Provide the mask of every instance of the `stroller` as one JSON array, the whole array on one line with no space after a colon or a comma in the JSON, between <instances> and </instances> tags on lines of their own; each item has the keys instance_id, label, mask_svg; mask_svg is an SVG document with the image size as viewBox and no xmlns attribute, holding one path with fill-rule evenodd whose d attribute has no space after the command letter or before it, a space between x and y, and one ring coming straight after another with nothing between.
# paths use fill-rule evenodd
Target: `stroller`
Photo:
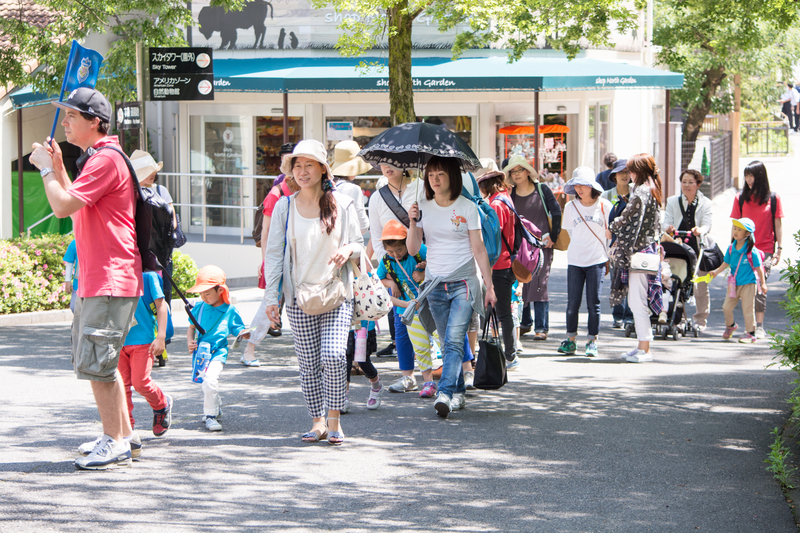
<instances>
[{"instance_id":1,"label":"stroller","mask_svg":"<svg viewBox=\"0 0 800 533\"><path fill-rule=\"evenodd\" d=\"M669 293L671 297L669 303L664 310L667 315L667 324L659 324L657 315L651 315L651 321L654 337L660 337L665 340L670 336L677 341L680 336L691 334L698 338L699 331L692 323L691 318L687 317L685 307L688 301L693 294L693 285L692 280L696 274L698 262L696 253L691 247L680 241L670 242L666 241L661 243L665 254L665 259L670 265L672 285L670 289L663 288L664 294ZM634 328L633 324L625 324L625 334L628 338L633 334Z\"/></svg>"}]
</instances>

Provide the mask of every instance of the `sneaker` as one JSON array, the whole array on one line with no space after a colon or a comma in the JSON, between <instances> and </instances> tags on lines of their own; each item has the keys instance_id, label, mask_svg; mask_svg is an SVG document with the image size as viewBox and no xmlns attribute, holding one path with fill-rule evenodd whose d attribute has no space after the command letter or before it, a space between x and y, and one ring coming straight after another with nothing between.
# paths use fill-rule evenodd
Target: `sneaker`
<instances>
[{"instance_id":1,"label":"sneaker","mask_svg":"<svg viewBox=\"0 0 800 533\"><path fill-rule=\"evenodd\" d=\"M739 339L739 343L755 343L757 340L757 336L748 332L741 337Z\"/></svg>"},{"instance_id":2,"label":"sneaker","mask_svg":"<svg viewBox=\"0 0 800 533\"><path fill-rule=\"evenodd\" d=\"M755 333L755 337L758 339L764 339L768 336L766 332L763 327L757 327Z\"/></svg>"},{"instance_id":3,"label":"sneaker","mask_svg":"<svg viewBox=\"0 0 800 533\"><path fill-rule=\"evenodd\" d=\"M350 404L349 397L346 397L344 403L343 407L339 410L341 414L345 414L349 413L350 409Z\"/></svg>"},{"instance_id":4,"label":"sneaker","mask_svg":"<svg viewBox=\"0 0 800 533\"><path fill-rule=\"evenodd\" d=\"M647 351L637 349L635 354L628 356L626 360L629 363L635 363L650 362L654 360L650 352L645 352Z\"/></svg>"},{"instance_id":5,"label":"sneaker","mask_svg":"<svg viewBox=\"0 0 800 533\"><path fill-rule=\"evenodd\" d=\"M568 339L562 342L557 351L561 354L568 355L575 355L577 347L575 342L571 341Z\"/></svg>"},{"instance_id":6,"label":"sneaker","mask_svg":"<svg viewBox=\"0 0 800 533\"><path fill-rule=\"evenodd\" d=\"M397 355L395 342L391 344L376 353L376 357L388 357Z\"/></svg>"},{"instance_id":7,"label":"sneaker","mask_svg":"<svg viewBox=\"0 0 800 533\"><path fill-rule=\"evenodd\" d=\"M621 359L626 360L626 362L628 358L633 356L637 354L639 348L635 348L627 352L623 352L621 355Z\"/></svg>"},{"instance_id":8,"label":"sneaker","mask_svg":"<svg viewBox=\"0 0 800 533\"><path fill-rule=\"evenodd\" d=\"M369 395L367 403L367 409L374 410L380 408L382 396L384 392L384 388L382 385L379 390L370 389Z\"/></svg>"},{"instance_id":9,"label":"sneaker","mask_svg":"<svg viewBox=\"0 0 800 533\"><path fill-rule=\"evenodd\" d=\"M131 435L122 439L130 443L131 453L133 459L140 457L142 450L142 442L137 432L133 431ZM93 441L92 441L81 444L78 449L79 453L84 456L88 455L96 448L104 436L102 435Z\"/></svg>"},{"instance_id":10,"label":"sneaker","mask_svg":"<svg viewBox=\"0 0 800 533\"><path fill-rule=\"evenodd\" d=\"M221 431L223 426L217 421L216 417L210 416L205 416L205 424L206 428L210 431Z\"/></svg>"},{"instance_id":11,"label":"sneaker","mask_svg":"<svg viewBox=\"0 0 800 533\"><path fill-rule=\"evenodd\" d=\"M513 360L511 361L507 361L506 366L506 370L509 371L515 371L519 369L520 363L519 358L515 356Z\"/></svg>"},{"instance_id":12,"label":"sneaker","mask_svg":"<svg viewBox=\"0 0 800 533\"><path fill-rule=\"evenodd\" d=\"M461 393L462 394L454 394L450 404L450 410L454 412L455 411L462 410L465 406L466 401L465 394Z\"/></svg>"},{"instance_id":13,"label":"sneaker","mask_svg":"<svg viewBox=\"0 0 800 533\"><path fill-rule=\"evenodd\" d=\"M591 340L586 343L585 350L585 355L588 357L597 357L598 353L597 345L595 340Z\"/></svg>"},{"instance_id":14,"label":"sneaker","mask_svg":"<svg viewBox=\"0 0 800 533\"><path fill-rule=\"evenodd\" d=\"M240 360L241 364L247 367L260 367L260 362L258 359L246 360L243 355Z\"/></svg>"},{"instance_id":15,"label":"sneaker","mask_svg":"<svg viewBox=\"0 0 800 533\"><path fill-rule=\"evenodd\" d=\"M126 467L131 465L132 457L130 442L124 439L121 441L116 441L107 435L103 435L98 443L92 451L84 457L78 458L75 462L75 466L80 469L91 470L105 470L111 468Z\"/></svg>"},{"instance_id":16,"label":"sneaker","mask_svg":"<svg viewBox=\"0 0 800 533\"><path fill-rule=\"evenodd\" d=\"M468 371L464 373L464 375L465 385L467 390L473 390L475 389L474 384L474 372L470 371ZM515 359L516 361L516 356Z\"/></svg>"},{"instance_id":17,"label":"sneaker","mask_svg":"<svg viewBox=\"0 0 800 533\"><path fill-rule=\"evenodd\" d=\"M152 429L154 436L159 437L164 435L168 430L171 424L171 414L173 403L173 398L166 394L167 406L163 409L153 411L154 415Z\"/></svg>"},{"instance_id":18,"label":"sneaker","mask_svg":"<svg viewBox=\"0 0 800 533\"><path fill-rule=\"evenodd\" d=\"M730 339L735 330L739 328L738 327L735 323L733 326L727 326L722 336L723 339L726 340Z\"/></svg>"},{"instance_id":19,"label":"sneaker","mask_svg":"<svg viewBox=\"0 0 800 533\"><path fill-rule=\"evenodd\" d=\"M388 387L388 391L395 393L401 393L406 392L418 390L418 386L414 378L410 376L403 376L403 377Z\"/></svg>"},{"instance_id":20,"label":"sneaker","mask_svg":"<svg viewBox=\"0 0 800 533\"><path fill-rule=\"evenodd\" d=\"M434 404L434 407L438 415L443 418L447 418L451 410L451 400L444 393L440 392Z\"/></svg>"},{"instance_id":21,"label":"sneaker","mask_svg":"<svg viewBox=\"0 0 800 533\"><path fill-rule=\"evenodd\" d=\"M437 386L435 382L431 381L429 382L425 382L419 394L420 398L431 398L435 396L437 391Z\"/></svg>"},{"instance_id":22,"label":"sneaker","mask_svg":"<svg viewBox=\"0 0 800 533\"><path fill-rule=\"evenodd\" d=\"M662 311L658 316L658 323L661 325L666 325L668 321L668 317L666 312Z\"/></svg>"},{"instance_id":23,"label":"sneaker","mask_svg":"<svg viewBox=\"0 0 800 533\"><path fill-rule=\"evenodd\" d=\"M613 323L612 328L615 329L621 329L623 326L623 322L620 320L615 320Z\"/></svg>"}]
</instances>

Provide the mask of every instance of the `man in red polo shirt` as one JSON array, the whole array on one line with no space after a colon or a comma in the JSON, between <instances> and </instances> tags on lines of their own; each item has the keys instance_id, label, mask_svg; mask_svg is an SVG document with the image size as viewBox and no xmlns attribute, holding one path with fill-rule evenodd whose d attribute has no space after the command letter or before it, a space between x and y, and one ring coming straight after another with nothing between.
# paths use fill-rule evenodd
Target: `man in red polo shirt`
<instances>
[{"instance_id":1,"label":"man in red polo shirt","mask_svg":"<svg viewBox=\"0 0 800 533\"><path fill-rule=\"evenodd\" d=\"M123 382L117 370L119 354L131 324L138 301L143 291L142 264L136 241L135 214L137 192L123 156L113 149L97 150L105 146L120 146L116 136L107 136L112 108L105 97L94 89L80 88L72 92L66 100L53 103L65 112L63 124L68 142L81 148L84 152L78 163L80 174L72 184L65 169L59 144L49 139L46 146L34 142L30 160L41 172L47 197L55 215L61 219L72 215L80 265L78 300L75 310L73 325L72 359L78 379L90 380L104 432L97 440L82 446L79 450L87 456L75 460L76 468L96 470L119 466L130 466L132 457L141 452L141 441L131 427L127 411Z\"/></svg>"}]
</instances>

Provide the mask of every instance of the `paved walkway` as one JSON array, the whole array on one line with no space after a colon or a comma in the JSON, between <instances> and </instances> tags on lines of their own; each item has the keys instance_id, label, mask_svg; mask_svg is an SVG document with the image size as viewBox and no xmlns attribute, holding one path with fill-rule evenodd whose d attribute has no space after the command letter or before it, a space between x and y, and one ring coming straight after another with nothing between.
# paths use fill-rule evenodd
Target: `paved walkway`
<instances>
[{"instance_id":1,"label":"paved walkway","mask_svg":"<svg viewBox=\"0 0 800 533\"><path fill-rule=\"evenodd\" d=\"M149 406L137 396L135 413L145 445L142 459L131 468L110 472L76 472L73 466L76 446L101 431L88 384L74 380L69 363L69 326L61 324L0 328L0 526L1 532L76 531L338 531L657 532L713 531L721 533L796 532L790 510L764 462L771 441L770 430L784 421L793 374L767 365L774 355L765 342L750 346L721 342L723 283L712 285L713 313L708 331L698 339L655 341L653 364L623 364L615 355L633 344L618 330L611 330L606 297L599 358L559 357L555 352L564 330L566 273L560 253L552 282L551 339L540 344L525 339L521 368L501 391L469 394L466 410L438 420L430 403L411 393L386 396L380 411L366 411L367 380L354 376L351 396L356 408L342 419L347 441L343 447L301 444L300 435L310 427L299 386L290 332L277 339L267 338L258 351L264 366L255 370L228 364L221 380L225 407L224 432L211 435L201 425L202 394L190 380L189 355L183 347L184 322L167 368L154 370L155 379L176 398L174 428L161 440L151 436ZM797 160L768 161L773 187L782 192L786 206L799 204L792 173ZM771 284L768 327L784 329L788 322L777 304L786 289L774 276ZM246 319L255 313L260 291L235 291ZM379 359L377 365L387 383L399 377L395 359ZM715 231L725 243L730 200L719 208ZM787 225L800 229L797 211L789 208Z\"/></svg>"}]
</instances>

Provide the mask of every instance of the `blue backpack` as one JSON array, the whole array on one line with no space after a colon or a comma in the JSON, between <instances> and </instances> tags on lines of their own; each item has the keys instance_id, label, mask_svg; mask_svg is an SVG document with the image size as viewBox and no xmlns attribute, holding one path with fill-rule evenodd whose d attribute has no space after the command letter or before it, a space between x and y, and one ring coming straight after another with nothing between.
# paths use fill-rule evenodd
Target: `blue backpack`
<instances>
[{"instance_id":1,"label":"blue backpack","mask_svg":"<svg viewBox=\"0 0 800 533\"><path fill-rule=\"evenodd\" d=\"M463 185L461 194L477 206L480 220L483 239L488 254L490 266L493 266L499 258L502 244L501 237L501 228L498 215L488 202L481 197L479 187L472 173L462 174Z\"/></svg>"}]
</instances>

